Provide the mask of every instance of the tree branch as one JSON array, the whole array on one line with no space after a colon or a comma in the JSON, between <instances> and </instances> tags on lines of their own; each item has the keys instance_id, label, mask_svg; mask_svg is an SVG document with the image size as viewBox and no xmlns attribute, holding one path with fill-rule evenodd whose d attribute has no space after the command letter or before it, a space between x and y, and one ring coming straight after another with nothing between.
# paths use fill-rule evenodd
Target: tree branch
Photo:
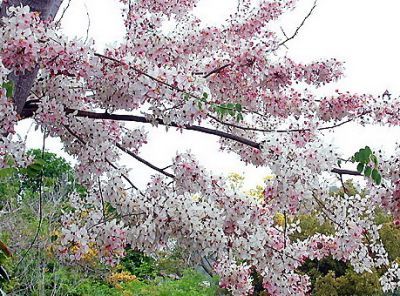
<instances>
[{"instance_id":1,"label":"tree branch","mask_svg":"<svg viewBox=\"0 0 400 296\"><path fill-rule=\"evenodd\" d=\"M168 124L164 123L162 119L155 119L154 121L150 120L143 116L129 115L118 114L100 113L95 112L78 110L67 108L65 110L67 114L74 113L78 117L83 117L95 119L136 122L150 124L156 124L175 127L182 129L195 131L216 136L234 141L256 149L261 150L261 143L256 142L245 138L222 131L201 126L189 125L181 126L177 124L173 123ZM335 168L330 171L338 174L360 176L361 174L356 171L346 170ZM143 163L156 170L161 171L164 175L169 174L161 169L149 163L145 160L134 154L131 155ZM24 117L31 117L38 106L30 106L26 110L25 108L23 113ZM117 169L112 163L109 164L115 167ZM123 151L129 154L130 152ZM173 178L172 175L168 177Z\"/></svg>"},{"instance_id":2,"label":"tree branch","mask_svg":"<svg viewBox=\"0 0 400 296\"><path fill-rule=\"evenodd\" d=\"M286 35L286 39L279 43L277 47L272 50L276 50L280 47L284 45L288 42L296 37L300 30L304 25L308 18L309 18L316 7L317 5L317 0L315 0L313 5L309 12L308 13L304 18L300 24L296 29L292 35L288 37Z\"/></svg>"},{"instance_id":3,"label":"tree branch","mask_svg":"<svg viewBox=\"0 0 400 296\"><path fill-rule=\"evenodd\" d=\"M94 55L100 58L112 61L120 65L128 65L130 69L134 70L135 72L148 78L162 85L163 85L172 90L186 94L193 98L200 99L200 97L193 94L189 92L184 89L177 87L162 80L149 74L142 70L138 69L138 68L131 65L129 65L115 58L107 56L104 55L99 53L95 53Z\"/></svg>"},{"instance_id":4,"label":"tree branch","mask_svg":"<svg viewBox=\"0 0 400 296\"><path fill-rule=\"evenodd\" d=\"M162 174L173 179L175 179L175 176L156 166L144 159L134 153L130 151L125 147L124 147L118 143L114 144L121 150L134 158L140 162L151 168L156 171L157 171Z\"/></svg>"},{"instance_id":5,"label":"tree branch","mask_svg":"<svg viewBox=\"0 0 400 296\"><path fill-rule=\"evenodd\" d=\"M362 174L357 171L350 170L337 168L335 168L330 171L333 173L335 173L341 175L347 175L358 176L362 176Z\"/></svg>"},{"instance_id":6,"label":"tree branch","mask_svg":"<svg viewBox=\"0 0 400 296\"><path fill-rule=\"evenodd\" d=\"M63 125L64 128L73 136L83 145L86 145L86 142L73 131L72 131L70 127L66 125ZM131 186L133 188L139 192L143 197L144 195L123 172L121 175ZM118 171L119 171L119 168L106 158L105 157L105 161L113 168Z\"/></svg>"},{"instance_id":7,"label":"tree branch","mask_svg":"<svg viewBox=\"0 0 400 296\"><path fill-rule=\"evenodd\" d=\"M208 114L208 118L209 117L221 124L235 128L248 131L264 132L273 133L282 133L301 132L309 131L312 130L308 128L294 129L262 129L242 126L223 121L212 115ZM358 118L370 113L370 111L367 111L357 116L337 123L332 125L318 128L316 129L320 131L332 129L353 121Z\"/></svg>"}]
</instances>

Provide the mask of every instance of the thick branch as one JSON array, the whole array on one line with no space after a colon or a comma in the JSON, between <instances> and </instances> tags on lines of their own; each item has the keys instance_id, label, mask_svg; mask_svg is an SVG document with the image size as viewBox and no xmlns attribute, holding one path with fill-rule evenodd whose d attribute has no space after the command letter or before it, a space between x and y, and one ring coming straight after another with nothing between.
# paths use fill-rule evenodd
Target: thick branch
<instances>
[{"instance_id":1,"label":"thick branch","mask_svg":"<svg viewBox=\"0 0 400 296\"><path fill-rule=\"evenodd\" d=\"M357 171L343 169L335 168L331 170L331 172L341 175L349 175L358 176L362 176L362 174Z\"/></svg>"},{"instance_id":2,"label":"thick branch","mask_svg":"<svg viewBox=\"0 0 400 296\"><path fill-rule=\"evenodd\" d=\"M223 138L232 140L250 147L255 148L261 150L261 143L256 142L245 138L222 131L214 129L204 127L200 126L190 125L181 126L177 124L173 123L168 124L164 123L162 119L156 119L153 121L142 116L117 114L101 113L94 112L78 110L66 108L66 113L69 114L74 113L78 117L84 117L94 119L101 119L121 121L138 122L140 123L166 125L179 128L200 132L217 136ZM349 175L360 176L361 174L356 171L346 170L335 168L331 170L331 172L344 175ZM24 117L31 117L37 108L38 107L33 106L29 106L29 109L24 109L23 113ZM163 174L169 174L164 171L154 166L153 169L159 170L163 171ZM145 163L146 161L142 159L141 160L137 159L142 162ZM124 151L129 154L130 152ZM139 156L135 156L135 158Z\"/></svg>"},{"instance_id":3,"label":"thick branch","mask_svg":"<svg viewBox=\"0 0 400 296\"><path fill-rule=\"evenodd\" d=\"M100 113L88 111L84 111L66 108L66 113L69 114L74 113L78 117L85 117L93 119L103 119L121 121L126 121L143 123L152 124L166 125L183 129L196 131L217 136L235 141L254 148L260 149L260 144L256 142L225 132L213 129L200 126L190 125L181 126L177 124L173 123L168 124L164 123L162 119L155 119L155 121L150 120L142 116L117 114ZM38 108L35 106L28 106L30 107L23 110L22 115L25 118L33 116L34 111Z\"/></svg>"}]
</instances>

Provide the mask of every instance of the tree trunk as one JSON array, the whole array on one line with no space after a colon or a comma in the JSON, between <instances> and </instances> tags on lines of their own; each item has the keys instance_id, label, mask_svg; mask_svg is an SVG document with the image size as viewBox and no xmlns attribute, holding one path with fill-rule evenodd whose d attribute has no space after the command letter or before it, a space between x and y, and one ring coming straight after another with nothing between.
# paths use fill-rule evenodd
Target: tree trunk
<instances>
[{"instance_id":1,"label":"tree trunk","mask_svg":"<svg viewBox=\"0 0 400 296\"><path fill-rule=\"evenodd\" d=\"M0 10L0 17L6 16L6 9L11 6L28 6L32 9L30 10L39 12L40 18L43 20L54 20L55 17L63 0L3 0ZM14 82L15 89L14 96L14 101L15 109L19 115L22 111L25 103L28 97L33 84L38 72L39 68L37 67L32 71L28 71L24 74L16 75L12 72L9 76L9 79Z\"/></svg>"}]
</instances>

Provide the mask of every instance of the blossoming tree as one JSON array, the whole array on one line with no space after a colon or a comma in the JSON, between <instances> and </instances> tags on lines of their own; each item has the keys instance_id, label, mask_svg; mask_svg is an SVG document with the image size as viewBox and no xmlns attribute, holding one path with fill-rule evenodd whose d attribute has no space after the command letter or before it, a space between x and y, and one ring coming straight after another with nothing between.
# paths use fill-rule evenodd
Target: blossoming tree
<instances>
[{"instance_id":1,"label":"blossoming tree","mask_svg":"<svg viewBox=\"0 0 400 296\"><path fill-rule=\"evenodd\" d=\"M213 268L221 277L220 285L227 288L235 295L248 295L253 289L250 273L254 270L263 278L263 286L272 295L305 295L310 287L309 278L296 271L307 259L319 259L329 256L349 262L358 273L380 267L387 270L380 280L386 291L399 287L400 268L389 261L373 219L374 211L378 206L400 219L400 178L397 154L389 157L375 154L366 146L348 160L357 164L357 172L340 168L341 155L323 141L323 131L351 122L398 126L400 102L387 96L378 97L338 92L329 97L319 97L312 90L337 80L343 75L342 63L334 59L301 64L281 54L281 48L297 34L283 38L270 29L270 23L295 6L295 0L238 1L237 10L222 27L205 26L192 12L198 0L121 0L126 33L122 45L98 53L92 43L65 37L54 19L62 0L3 0L1 8L0 51L0 167L27 166L32 161L24 157L24 143L15 135L14 128L19 120L31 117L47 136L60 137L66 151L77 158L76 173L88 189L88 195L70 196L74 210L64 216L59 251L62 260L81 260L94 244L101 261L115 265L127 246L150 253L174 241L191 254L192 261L211 256L217 260ZM168 168L160 168L140 156L140 150L147 142L146 125L162 126L219 136L222 151L238 154L244 163L269 168L275 177L266 181L262 202L251 199L229 186L225 178L207 171L190 152L177 154ZM300 231L295 215L315 212L336 227L333 235L316 234L302 241L289 239L290 234ZM366 196L333 197L329 193L329 176L356 175L366 179L368 192ZM117 162L124 153L155 170L146 188L138 188L129 178L129 170ZM285 215L285 225L277 225L273 219L278 212ZM166 20L173 20L175 27L166 31L163 26ZM142 123L142 128L127 128L126 122ZM107 212L105 207L112 207L115 211Z\"/></svg>"}]
</instances>

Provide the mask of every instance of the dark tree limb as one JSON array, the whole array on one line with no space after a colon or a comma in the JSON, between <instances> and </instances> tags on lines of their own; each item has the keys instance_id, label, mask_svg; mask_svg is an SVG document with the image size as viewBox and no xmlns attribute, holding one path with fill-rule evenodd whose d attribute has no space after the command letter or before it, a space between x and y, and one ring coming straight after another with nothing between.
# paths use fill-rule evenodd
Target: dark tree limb
<instances>
[{"instance_id":1,"label":"dark tree limb","mask_svg":"<svg viewBox=\"0 0 400 296\"><path fill-rule=\"evenodd\" d=\"M67 114L74 113L78 117L84 117L93 119L123 121L153 124L166 125L183 129L195 131L213 135L240 143L253 148L261 150L261 143L256 142L230 133L205 127L193 125L189 125L181 126L174 123L170 123L168 124L164 123L162 119L156 119L153 121L143 116L116 114L102 113L78 110L66 108L65 110ZM355 171L336 168L332 168L331 172L341 175L345 175L362 176L359 172ZM38 106L27 105L27 107L22 114L25 118L32 117ZM163 174L173 178L173 175L169 176L165 171L153 165L149 165L144 159L138 159L137 155L133 156L141 162L146 164L156 170L162 171ZM132 152L123 150L130 155ZM122 150L121 147L117 147Z\"/></svg>"},{"instance_id":2,"label":"dark tree limb","mask_svg":"<svg viewBox=\"0 0 400 296\"><path fill-rule=\"evenodd\" d=\"M151 124L166 125L183 129L187 130L191 130L213 135L232 140L257 149L261 149L261 145L258 143L239 136L222 131L205 127L193 125L186 125L182 126L174 123L170 123L168 124L164 123L162 119L156 119L153 121L143 116L130 115L116 114L111 114L103 112L100 113L96 112L78 110L66 108L65 110L67 114L74 113L78 117L84 117L94 119L102 119L119 121L123 121L143 123ZM28 108L25 108L21 114L22 117L27 118L33 116L33 115L37 108L37 106L28 105Z\"/></svg>"}]
</instances>

